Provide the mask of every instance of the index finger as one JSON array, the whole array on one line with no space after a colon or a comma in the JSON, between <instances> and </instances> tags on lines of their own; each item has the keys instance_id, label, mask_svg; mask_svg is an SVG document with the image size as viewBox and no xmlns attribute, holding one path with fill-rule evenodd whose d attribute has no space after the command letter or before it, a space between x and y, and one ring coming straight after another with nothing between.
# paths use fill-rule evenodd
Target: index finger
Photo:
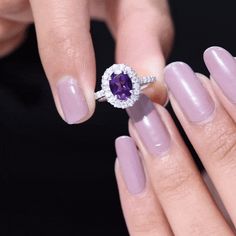
<instances>
[{"instance_id":1,"label":"index finger","mask_svg":"<svg viewBox=\"0 0 236 236\"><path fill-rule=\"evenodd\" d=\"M30 0L31 5L36 28L39 50L43 65L50 84L57 108L60 114L67 123L71 124L83 122L91 116L94 110L95 104L94 98L95 76L95 61L94 54L90 32L90 20L88 10L88 1L84 0L73 0L67 1L49 0Z\"/></svg>"}]
</instances>

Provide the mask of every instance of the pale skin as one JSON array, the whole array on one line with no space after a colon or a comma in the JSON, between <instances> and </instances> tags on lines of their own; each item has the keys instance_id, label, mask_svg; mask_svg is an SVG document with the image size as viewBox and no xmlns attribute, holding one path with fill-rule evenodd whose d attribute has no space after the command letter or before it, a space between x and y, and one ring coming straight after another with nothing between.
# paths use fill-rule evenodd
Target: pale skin
<instances>
[{"instance_id":1,"label":"pale skin","mask_svg":"<svg viewBox=\"0 0 236 236\"><path fill-rule=\"evenodd\" d=\"M70 75L78 79L78 81L84 93L89 109L89 113L81 122L85 121L91 117L95 108L94 92L96 76L94 51L90 33L90 19L96 19L101 20L105 22L113 35L116 42L116 62L127 64L132 67L141 75L156 75L159 79L155 84L145 90L152 99L161 104L165 103L166 99L166 90L162 82L162 70L164 66L166 57L170 50L173 38L173 29L169 11L167 0L143 0L139 1L133 0L58 0L0 0L0 56L2 57L10 53L23 42L28 25L33 22L35 24L39 51L42 63L51 88L57 109L62 118L65 118L60 104L56 88L56 84L60 78L66 75Z\"/></svg>"},{"instance_id":2,"label":"pale skin","mask_svg":"<svg viewBox=\"0 0 236 236\"><path fill-rule=\"evenodd\" d=\"M171 136L171 146L167 153L160 158L154 157L149 153L132 123L129 123L130 133L136 142L137 146L140 151L146 174L147 182L145 189L142 193L135 195L130 194L127 188L121 173L118 160L115 168L123 210L130 235L135 236L182 235L207 235L222 236L235 235L234 227L236 224L236 188L235 190L236 177L235 170L236 162L235 158L236 154L236 111L235 107L224 95L214 81L209 79L198 73L198 77L207 89L215 104L215 110L209 119L199 124L189 122L186 118L173 96L170 95L170 100L176 114L189 139L199 156L209 176L203 178L197 168L172 119L167 110L159 105L156 106ZM226 209L222 209L222 205L218 204L219 197L213 202L217 191ZM216 189L212 188L209 179L211 179Z\"/></svg>"},{"instance_id":3,"label":"pale skin","mask_svg":"<svg viewBox=\"0 0 236 236\"><path fill-rule=\"evenodd\" d=\"M152 86L147 89L146 93L154 100L161 104L166 102L166 90L161 79L166 57L170 50L173 37L173 29L167 2L163 0L112 0L69 0L0 0L0 56L3 57L11 52L23 42L28 24L35 22L39 50L43 66L47 75L59 114L64 118L55 87L58 79L66 74L76 75L85 94L89 107L89 114L83 121L87 120L93 113L95 107L94 90L96 76L94 52L89 28L91 18L105 21L116 41L116 62L130 65L141 75L155 75L160 79ZM144 193L138 195L132 195L128 192L117 163L116 172L122 205L126 221L131 236L182 235L234 235L225 217L214 202L208 189L195 165L172 120L167 111L158 104L157 108L161 115L171 136L172 144L167 154L160 159L151 157L139 137L134 127L130 124L130 133L135 140L142 155L147 177L147 182ZM212 80L208 81L205 77L200 76L216 104L216 110L211 119L201 125L191 124L185 117L172 96L170 100L177 115L191 142L198 153L226 208L234 225L236 224L236 190L234 186L236 179L235 169L236 117L235 106L228 101ZM223 140L229 140L225 146Z\"/></svg>"},{"instance_id":4,"label":"pale skin","mask_svg":"<svg viewBox=\"0 0 236 236\"><path fill-rule=\"evenodd\" d=\"M116 42L116 62L130 65L141 75L156 75L160 80L146 90L146 94L160 104L164 104L167 96L165 87L162 81L162 71L165 64L165 59L170 50L173 38L173 29L168 7L167 1L163 0L71 0L0 0L0 56L4 57L18 47L24 40L27 27L31 22L35 23L39 50L42 63L49 81L59 114L64 118L55 87L58 79L66 74L76 75L85 94L89 107L89 114L83 121L87 120L93 113L95 108L94 89L96 77L94 52L90 33L90 19L98 19L104 21L108 26ZM132 195L128 192L117 163L116 172L122 205L126 221L131 236L186 235L234 235L225 217L214 202L208 189L196 167L171 118L166 110L158 104L157 108L171 135L172 145L168 153L160 159L151 157L139 137L134 127L130 124L130 133L135 140L142 155L147 175L147 182L144 193L138 195ZM200 75L216 104L216 110L211 120L199 126L194 125L186 120L172 96L171 102L178 117L189 138L200 157L205 167L228 211L234 225L236 224L236 192L234 185L236 178L234 157L236 153L235 148L236 114L235 107L228 101L215 84ZM230 141L222 148L218 148L222 141L222 137Z\"/></svg>"}]
</instances>

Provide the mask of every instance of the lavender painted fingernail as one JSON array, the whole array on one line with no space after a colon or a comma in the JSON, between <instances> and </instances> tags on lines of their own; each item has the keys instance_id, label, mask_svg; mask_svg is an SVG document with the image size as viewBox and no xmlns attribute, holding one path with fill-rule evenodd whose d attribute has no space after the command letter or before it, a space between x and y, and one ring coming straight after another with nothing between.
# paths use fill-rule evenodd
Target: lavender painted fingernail
<instances>
[{"instance_id":1,"label":"lavender painted fingernail","mask_svg":"<svg viewBox=\"0 0 236 236\"><path fill-rule=\"evenodd\" d=\"M145 95L141 95L138 101L134 105L134 106L127 109L127 112L130 118L140 137L147 149L152 155L156 156L160 156L164 154L168 151L170 144L170 136L160 116L155 108L153 104Z\"/></svg>"},{"instance_id":2,"label":"lavender painted fingernail","mask_svg":"<svg viewBox=\"0 0 236 236\"><path fill-rule=\"evenodd\" d=\"M123 136L116 139L115 144L117 154L121 172L127 187L128 191L132 194L136 194L140 193L144 190L146 182L145 174L144 171L142 163L138 154L138 152L134 141L131 137L125 136Z\"/></svg>"},{"instance_id":3,"label":"lavender painted fingernail","mask_svg":"<svg viewBox=\"0 0 236 236\"><path fill-rule=\"evenodd\" d=\"M167 66L165 70L164 77L168 88L175 98L184 113L188 119L192 122L200 122L205 120L210 117L214 110L215 106L213 101L209 94L195 74L190 67L186 64L182 62L174 62Z\"/></svg>"},{"instance_id":4,"label":"lavender painted fingernail","mask_svg":"<svg viewBox=\"0 0 236 236\"><path fill-rule=\"evenodd\" d=\"M68 124L73 124L78 123L88 115L89 111L89 109L82 90L80 88L77 81L71 77L67 76L69 77L65 77L60 80L59 81L57 85L58 94L62 109L64 114L65 120Z\"/></svg>"},{"instance_id":5,"label":"lavender painted fingernail","mask_svg":"<svg viewBox=\"0 0 236 236\"><path fill-rule=\"evenodd\" d=\"M204 60L207 67L213 79L214 79L225 95L232 103L236 103L236 63L235 59L229 52L224 49L220 47L209 47L204 53Z\"/></svg>"}]
</instances>

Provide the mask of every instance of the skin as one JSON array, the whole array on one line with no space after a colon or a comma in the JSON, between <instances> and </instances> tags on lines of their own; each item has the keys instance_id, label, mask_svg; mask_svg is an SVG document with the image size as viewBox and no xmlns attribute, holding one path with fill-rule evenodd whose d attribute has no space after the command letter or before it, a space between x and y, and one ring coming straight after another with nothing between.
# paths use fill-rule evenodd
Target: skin
<instances>
[{"instance_id":1,"label":"skin","mask_svg":"<svg viewBox=\"0 0 236 236\"><path fill-rule=\"evenodd\" d=\"M199 156L208 174L201 175L196 166L171 117L166 109L158 105L156 107L162 118L170 134L172 142L170 149L164 156L160 158L150 155L139 137L137 132L131 122L129 123L130 133L134 139L140 152L146 173L147 183L144 191L137 195L132 195L128 191L121 173L118 161L116 163L115 168L123 210L130 235L134 236L181 235L181 236L188 235L234 235L234 228L236 224L236 204L235 197L236 191L235 187L236 177L235 170L236 162L235 157L236 153L235 149L236 145L236 112L235 107L224 95L214 81L209 79L198 73L198 77L202 82L215 102L215 110L210 119L200 124L196 124L188 121L181 110L174 98L170 94L170 101L177 116L188 137Z\"/></svg>"},{"instance_id":2,"label":"skin","mask_svg":"<svg viewBox=\"0 0 236 236\"><path fill-rule=\"evenodd\" d=\"M157 102L163 104L166 100L166 89L162 82L162 70L165 63L165 59L169 52L171 47L173 36L173 31L172 22L169 13L168 5L166 0L143 0L139 1L133 0L73 0L67 1L49 0L0 0L0 56L2 57L10 53L22 43L25 37L25 33L27 28L30 23L34 22L36 29L39 52L54 98L56 106L60 115L64 120L64 117L57 94L56 85L59 79L65 75L71 75L77 79L85 95L89 108L89 113L82 121L87 120L93 113L95 108L94 91L96 75L94 51L90 33L90 19L96 19L104 21L107 25L115 39L116 43L116 63L125 63L131 66L141 75L154 75L158 76L159 80L145 91L147 95Z\"/></svg>"},{"instance_id":3,"label":"skin","mask_svg":"<svg viewBox=\"0 0 236 236\"><path fill-rule=\"evenodd\" d=\"M55 87L58 80L62 75L67 74L75 75L80 81L88 103L90 112L86 120L93 114L95 103L93 95L96 75L93 46L89 30L90 19L93 18L105 21L116 41L116 63L125 63L131 66L141 75L157 75L160 79L156 84L146 90L147 94L158 103L163 104L166 100L166 91L161 79L165 59L170 50L173 36L173 29L166 0L122 0L118 1L94 0L73 0L67 1L49 0L0 0L0 56L3 57L11 52L23 42L28 25L34 21L36 28L39 51L44 68L49 81L58 111L63 116ZM209 191L196 167L171 118L166 110L160 106L156 106L171 135L172 145L167 155L160 160L152 158L145 148L134 128L130 123L130 132L135 140L142 155L147 174L147 182L145 191L139 196L130 195L122 178L118 163L116 163L116 173L122 205L128 227L131 235L139 236L164 235L233 235L233 232L213 200ZM236 180L235 167L235 129L236 114L235 108L224 96L214 82L208 82L205 77L200 76L214 100L216 105L214 117L206 123L200 126L196 126L186 120L172 96L171 101L175 112L193 145L198 153L226 208L234 225L236 224L236 208L234 184ZM223 145L222 140L228 140L227 145L222 148L215 148Z\"/></svg>"}]
</instances>

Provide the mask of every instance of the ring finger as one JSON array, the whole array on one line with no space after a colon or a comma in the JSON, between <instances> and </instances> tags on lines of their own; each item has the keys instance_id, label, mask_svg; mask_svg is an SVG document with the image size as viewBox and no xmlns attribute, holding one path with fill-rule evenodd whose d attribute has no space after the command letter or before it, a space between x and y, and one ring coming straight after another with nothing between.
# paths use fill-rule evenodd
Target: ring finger
<instances>
[{"instance_id":1,"label":"ring finger","mask_svg":"<svg viewBox=\"0 0 236 236\"><path fill-rule=\"evenodd\" d=\"M159 202L156 197L149 179L148 175L145 174L144 168L135 144L133 139L127 136L123 136L116 139L116 145L117 159L115 167L116 176L119 189L120 197L123 210L126 221L129 231L130 235L135 236L161 236L163 235L168 236L172 236L173 234L167 221Z\"/></svg>"}]
</instances>

